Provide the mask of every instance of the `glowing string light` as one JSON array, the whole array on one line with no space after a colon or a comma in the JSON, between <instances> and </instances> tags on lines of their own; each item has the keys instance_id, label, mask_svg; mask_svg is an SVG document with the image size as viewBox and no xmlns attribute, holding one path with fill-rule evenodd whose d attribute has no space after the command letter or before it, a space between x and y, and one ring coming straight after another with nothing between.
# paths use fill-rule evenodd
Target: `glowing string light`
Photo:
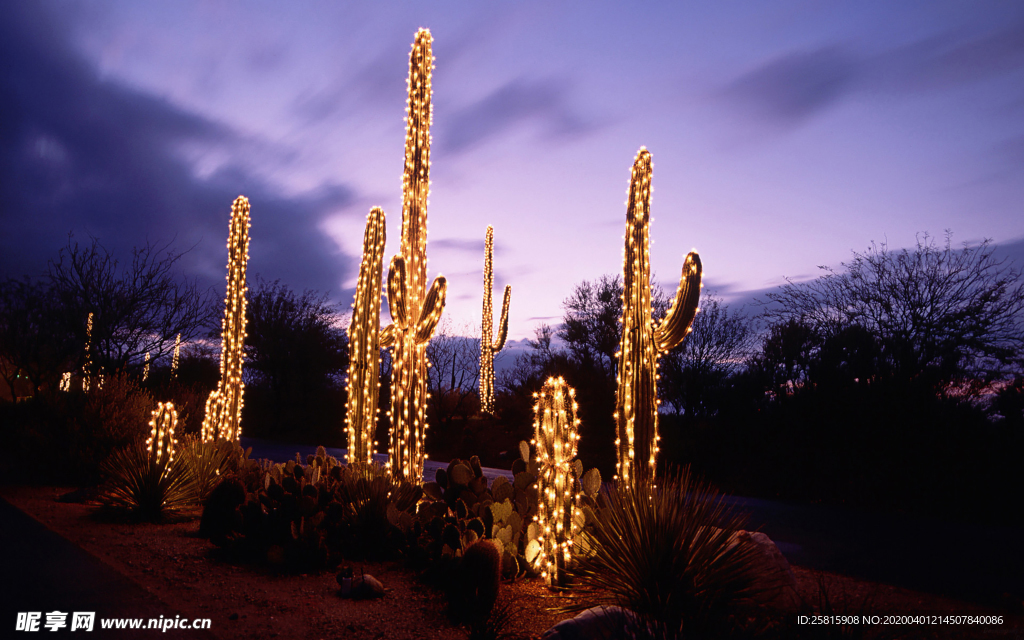
<instances>
[{"instance_id":1,"label":"glowing string light","mask_svg":"<svg viewBox=\"0 0 1024 640\"><path fill-rule=\"evenodd\" d=\"M534 564L551 585L565 586L565 569L571 559L571 551L578 528L574 517L576 498L572 466L577 450L580 420L576 417L578 406L574 399L575 391L561 377L548 379L536 397L534 426L535 434L532 444L536 445L536 460L540 468L537 480L538 499L536 520L540 533L540 552Z\"/></svg>"},{"instance_id":2,"label":"glowing string light","mask_svg":"<svg viewBox=\"0 0 1024 640\"><path fill-rule=\"evenodd\" d=\"M348 462L371 462L374 451L373 440L377 420L379 392L380 342L380 314L382 290L382 266L386 235L385 226L385 214L381 208L375 206L368 215L365 231L362 256L349 331L350 362L347 386L348 394L346 420L346 428L348 439Z\"/></svg>"},{"instance_id":3,"label":"glowing string light","mask_svg":"<svg viewBox=\"0 0 1024 640\"><path fill-rule=\"evenodd\" d=\"M88 392L90 388L90 379L92 366L91 353L91 348L94 313L90 312L87 318L87 328L86 342L84 352L85 357L83 367L83 391Z\"/></svg>"},{"instance_id":4,"label":"glowing string light","mask_svg":"<svg viewBox=\"0 0 1024 640\"><path fill-rule=\"evenodd\" d=\"M248 254L250 219L250 206L246 197L240 196L233 202L228 242L227 288L224 317L222 321L222 337L220 371L221 376L217 389L211 392L206 404L206 413L202 429L202 437L204 441L222 438L232 441L240 438L244 387L242 375L246 321L246 273Z\"/></svg>"},{"instance_id":5,"label":"glowing string light","mask_svg":"<svg viewBox=\"0 0 1024 640\"><path fill-rule=\"evenodd\" d=\"M444 276L438 276L428 290L426 286L426 242L430 160L431 76L433 67L432 40L428 30L422 29L417 32L410 56L403 184L403 209L400 253L392 258L388 276L388 302L393 324L385 329L383 346L392 345L393 370L390 419L388 468L393 475L415 483L422 482L423 464L425 460L424 444L427 428L426 414L428 382L426 349L443 311L447 284Z\"/></svg>"},{"instance_id":6,"label":"glowing string light","mask_svg":"<svg viewBox=\"0 0 1024 640\"><path fill-rule=\"evenodd\" d=\"M617 481L624 483L634 482L640 474L654 477L660 438L658 431L657 368L659 356L680 344L688 333L698 305L702 266L697 252L689 252L684 262L680 282L671 309L660 323L654 323L652 312L649 255L649 235L652 165L650 153L642 146L634 161L628 194L623 273L623 298L622 333L618 357L616 411Z\"/></svg>"},{"instance_id":7,"label":"glowing string light","mask_svg":"<svg viewBox=\"0 0 1024 640\"><path fill-rule=\"evenodd\" d=\"M178 415L172 402L158 403L157 408L152 412L149 424L151 430L150 435L146 442L147 451L149 455L151 464L162 465L166 468L173 462L177 441L173 435L177 426Z\"/></svg>"},{"instance_id":8,"label":"glowing string light","mask_svg":"<svg viewBox=\"0 0 1024 640\"><path fill-rule=\"evenodd\" d=\"M480 395L481 411L486 414L492 414L494 410L494 356L504 347L508 329L508 313L510 301L511 285L505 286L501 316L499 321L497 338L492 341L493 319L492 291L493 287L493 227L489 225L486 232L485 247L484 282L480 367Z\"/></svg>"},{"instance_id":9,"label":"glowing string light","mask_svg":"<svg viewBox=\"0 0 1024 640\"><path fill-rule=\"evenodd\" d=\"M176 378L179 364L180 351L181 335L179 332L176 337L171 366L171 374L172 378Z\"/></svg>"}]
</instances>

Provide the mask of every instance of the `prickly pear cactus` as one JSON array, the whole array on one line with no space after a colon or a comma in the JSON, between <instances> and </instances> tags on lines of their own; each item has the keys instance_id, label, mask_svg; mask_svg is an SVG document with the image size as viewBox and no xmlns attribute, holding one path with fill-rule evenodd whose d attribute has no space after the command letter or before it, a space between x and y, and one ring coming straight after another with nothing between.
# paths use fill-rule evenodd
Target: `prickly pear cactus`
<instances>
[{"instance_id":1,"label":"prickly pear cactus","mask_svg":"<svg viewBox=\"0 0 1024 640\"><path fill-rule=\"evenodd\" d=\"M426 271L427 198L429 190L431 102L432 40L428 30L421 29L416 35L411 54L408 84L407 128L403 185L403 212L401 250L391 261L388 279L388 300L393 324L385 329L386 346L392 345L393 368L388 468L395 476L417 484L421 483L425 457L424 444L427 428L426 416L428 381L426 348L443 312L447 285L444 276L438 276L428 290Z\"/></svg>"},{"instance_id":2,"label":"prickly pear cactus","mask_svg":"<svg viewBox=\"0 0 1024 640\"><path fill-rule=\"evenodd\" d=\"M638 476L654 475L659 447L657 383L657 365L661 355L681 343L688 333L697 308L701 284L701 262L697 252L690 252L685 259L679 285L670 311L660 323L655 323L652 316L649 251L649 234L652 166L650 153L642 146L633 164L628 202L623 273L624 294L623 299L622 334L618 358L618 381L615 418L617 426L616 443L618 453L616 481L628 484L634 482Z\"/></svg>"},{"instance_id":3,"label":"prickly pear cactus","mask_svg":"<svg viewBox=\"0 0 1024 640\"><path fill-rule=\"evenodd\" d=\"M484 283L480 367L480 395L481 411L486 414L492 414L494 410L494 357L504 346L508 330L508 314L511 291L510 284L505 287L501 314L498 326L498 336L492 339L493 329L493 308L492 301L493 279L493 226L487 226L485 248Z\"/></svg>"},{"instance_id":4,"label":"prickly pear cactus","mask_svg":"<svg viewBox=\"0 0 1024 640\"><path fill-rule=\"evenodd\" d=\"M348 440L348 462L371 462L375 443L373 439L377 420L379 390L380 344L380 306L382 291L382 266L385 241L385 214L381 208L375 207L369 212L364 235L363 252L349 333L350 355L346 425Z\"/></svg>"}]
</instances>

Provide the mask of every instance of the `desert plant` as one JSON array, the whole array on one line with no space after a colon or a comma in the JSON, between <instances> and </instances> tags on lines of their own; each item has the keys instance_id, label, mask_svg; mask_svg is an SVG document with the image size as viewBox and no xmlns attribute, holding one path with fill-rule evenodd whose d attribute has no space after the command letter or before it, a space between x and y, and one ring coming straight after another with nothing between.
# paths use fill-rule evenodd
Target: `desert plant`
<instances>
[{"instance_id":1,"label":"desert plant","mask_svg":"<svg viewBox=\"0 0 1024 640\"><path fill-rule=\"evenodd\" d=\"M561 378L549 378L536 396L534 428L537 461L539 466L538 481L538 512L536 518L540 550L535 562L550 585L565 586L565 568L571 559L572 546L576 531L575 508L576 497L573 465L579 437L578 431L580 422L576 415L575 390Z\"/></svg>"},{"instance_id":2,"label":"desert plant","mask_svg":"<svg viewBox=\"0 0 1024 640\"><path fill-rule=\"evenodd\" d=\"M376 206L369 213L365 229L362 258L349 331L350 349L346 427L348 439L348 462L370 463L374 450L374 432L377 424L378 404L380 385L379 375L380 365L380 314L382 263L386 235L384 211Z\"/></svg>"},{"instance_id":3,"label":"desert plant","mask_svg":"<svg viewBox=\"0 0 1024 640\"><path fill-rule=\"evenodd\" d=\"M701 262L697 252L689 252L684 262L680 283L670 310L660 323L655 323L652 316L649 252L649 233L652 165L650 153L642 146L633 163L628 202L623 272L623 297L622 330L618 355L616 413L617 480L624 484L647 477L655 477L659 438L658 431L657 364L659 356L680 344L687 334L696 312L700 292Z\"/></svg>"},{"instance_id":4,"label":"desert plant","mask_svg":"<svg viewBox=\"0 0 1024 640\"><path fill-rule=\"evenodd\" d=\"M498 336L492 340L493 320L492 292L493 288L493 227L489 225L486 232L485 247L484 287L480 350L480 397L481 411L486 414L492 414L494 410L494 357L504 346L508 330L508 314L511 291L510 284L505 287L501 314L498 326Z\"/></svg>"},{"instance_id":5,"label":"desert plant","mask_svg":"<svg viewBox=\"0 0 1024 640\"><path fill-rule=\"evenodd\" d=\"M733 535L745 522L710 485L694 479L687 468L658 480L657 487L650 478L633 484L620 484L615 491L601 496L599 508L591 516L569 574L574 575L584 596L567 610L580 610L595 605L617 605L636 613L639 635L660 638L709 637L716 625L728 620L730 614L753 594L755 548L734 542Z\"/></svg>"},{"instance_id":6,"label":"desert plant","mask_svg":"<svg viewBox=\"0 0 1024 640\"><path fill-rule=\"evenodd\" d=\"M203 503L222 479L229 473L239 474L241 467L249 462L247 458L251 448L243 450L237 442L222 439L215 441L204 441L196 435L185 436L179 459L187 467L195 502Z\"/></svg>"},{"instance_id":7,"label":"desert plant","mask_svg":"<svg viewBox=\"0 0 1024 640\"><path fill-rule=\"evenodd\" d=\"M422 29L417 32L410 58L408 86L407 126L403 186L403 217L400 253L392 258L388 279L388 302L393 323L386 328L381 342L385 346L393 345L393 360L390 421L389 470L396 476L418 484L422 482L428 386L426 347L443 312L447 284L444 276L438 276L428 290L426 271L427 200L429 191L431 102L432 42L429 30Z\"/></svg>"},{"instance_id":8,"label":"desert plant","mask_svg":"<svg viewBox=\"0 0 1024 640\"><path fill-rule=\"evenodd\" d=\"M168 515L185 507L194 502L194 493L187 466L175 458L174 427L177 419L172 403L162 403L153 411L150 423L151 433L146 442L135 444L113 452L100 468L108 478L98 494L98 502L102 510L125 513L134 518L156 522L164 520Z\"/></svg>"},{"instance_id":9,"label":"desert plant","mask_svg":"<svg viewBox=\"0 0 1024 640\"><path fill-rule=\"evenodd\" d=\"M244 383L242 378L243 346L246 335L246 274L248 255L250 216L250 206L247 198L240 196L233 202L228 241L227 289L222 327L220 378L217 389L211 392L206 405L206 415L202 429L202 440L213 440L220 438L235 440L241 436L241 415L243 404Z\"/></svg>"}]
</instances>

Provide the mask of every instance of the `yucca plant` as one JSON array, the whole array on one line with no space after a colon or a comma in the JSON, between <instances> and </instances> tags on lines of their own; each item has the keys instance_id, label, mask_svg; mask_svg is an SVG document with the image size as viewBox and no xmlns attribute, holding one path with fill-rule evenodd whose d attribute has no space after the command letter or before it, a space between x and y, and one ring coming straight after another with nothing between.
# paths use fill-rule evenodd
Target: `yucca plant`
<instances>
[{"instance_id":1,"label":"yucca plant","mask_svg":"<svg viewBox=\"0 0 1024 640\"><path fill-rule=\"evenodd\" d=\"M222 439L215 441L203 441L201 437L190 435L185 437L184 444L180 454L180 460L187 468L194 499L198 503L203 503L225 474L237 467L237 461L245 456L239 444Z\"/></svg>"},{"instance_id":2,"label":"yucca plant","mask_svg":"<svg viewBox=\"0 0 1024 640\"><path fill-rule=\"evenodd\" d=\"M108 479L98 495L98 501L101 508L112 511L126 513L134 518L156 522L163 520L170 514L194 502L195 496L188 466L175 456L177 413L172 403L158 403L149 423L151 429L150 437L143 443L137 443L112 453L102 465L101 470Z\"/></svg>"},{"instance_id":3,"label":"yucca plant","mask_svg":"<svg viewBox=\"0 0 1024 640\"><path fill-rule=\"evenodd\" d=\"M169 464L154 461L144 443L140 442L111 453L101 466L102 473L107 478L97 497L101 510L124 514L134 519L153 522L165 521L171 514L196 502L187 466L177 460Z\"/></svg>"},{"instance_id":4,"label":"yucca plant","mask_svg":"<svg viewBox=\"0 0 1024 640\"><path fill-rule=\"evenodd\" d=\"M616 605L635 613L634 637L668 639L711 637L738 607L753 596L755 548L734 542L733 533L742 528L746 518L731 509L713 487L692 477L687 467L670 473L655 484L646 478L634 485L626 484L601 497L600 504L580 542L570 574L575 578L583 597L567 610L579 610L595 605Z\"/></svg>"}]
</instances>

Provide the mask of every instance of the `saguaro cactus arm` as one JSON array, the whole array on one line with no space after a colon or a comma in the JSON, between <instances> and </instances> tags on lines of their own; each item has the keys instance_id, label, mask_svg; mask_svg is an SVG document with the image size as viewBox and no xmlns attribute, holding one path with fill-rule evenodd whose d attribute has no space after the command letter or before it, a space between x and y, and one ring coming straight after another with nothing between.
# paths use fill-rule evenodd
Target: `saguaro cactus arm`
<instances>
[{"instance_id":1,"label":"saguaro cactus arm","mask_svg":"<svg viewBox=\"0 0 1024 640\"><path fill-rule=\"evenodd\" d=\"M424 300L416 326L415 341L419 344L428 342L432 336L443 312L446 300L447 280L442 276L438 276L434 281Z\"/></svg>"},{"instance_id":2,"label":"saguaro cactus arm","mask_svg":"<svg viewBox=\"0 0 1024 640\"><path fill-rule=\"evenodd\" d=\"M503 298L502 310L498 327L498 333L492 345L492 349L493 353L497 353L503 348L506 341L508 330L508 315L512 285L506 285Z\"/></svg>"},{"instance_id":3,"label":"saguaro cactus arm","mask_svg":"<svg viewBox=\"0 0 1024 640\"><path fill-rule=\"evenodd\" d=\"M675 296L673 304L668 313L658 325L655 331L655 339L659 351L663 353L668 351L679 345L690 331L690 327L698 310L702 273L702 266L699 256L696 252L690 252L686 257L682 270L680 283Z\"/></svg>"},{"instance_id":4,"label":"saguaro cactus arm","mask_svg":"<svg viewBox=\"0 0 1024 640\"><path fill-rule=\"evenodd\" d=\"M402 255L397 255L392 258L389 268L388 283L388 298L389 310L396 330L405 331L408 325L407 300L406 263Z\"/></svg>"}]
</instances>

